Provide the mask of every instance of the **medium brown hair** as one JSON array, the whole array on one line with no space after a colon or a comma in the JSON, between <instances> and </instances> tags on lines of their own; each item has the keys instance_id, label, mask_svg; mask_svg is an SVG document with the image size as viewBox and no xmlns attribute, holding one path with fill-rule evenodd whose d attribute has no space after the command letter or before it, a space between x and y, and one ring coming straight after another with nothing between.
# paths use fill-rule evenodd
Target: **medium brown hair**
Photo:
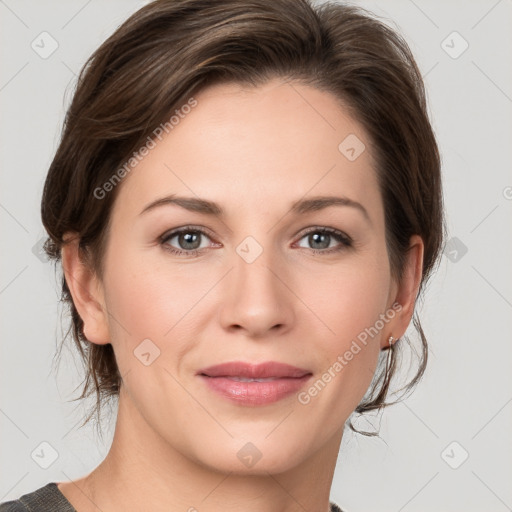
<instances>
[{"instance_id":1,"label":"medium brown hair","mask_svg":"<svg viewBox=\"0 0 512 512\"><path fill-rule=\"evenodd\" d=\"M101 279L112 207L122 183L99 200L94 194L169 116L195 93L213 84L231 82L249 86L258 86L275 77L290 79L332 93L364 128L369 136L385 210L386 240L393 277L400 279L411 235L418 234L424 241L424 254L421 293L439 257L444 231L439 151L428 116L424 86L420 72L407 44L396 30L361 8L332 2L316 5L307 0L157 0L143 7L122 24L92 55L80 73L74 95L66 116L60 144L49 169L42 198L42 221L49 235L45 245L46 254L56 262L60 261L64 233L77 233L82 256ZM72 330L73 339L83 359L86 372L80 399L96 392L96 404L82 426L97 412L99 423L102 403L119 395L121 379L111 344L99 345L88 342L83 333L83 325L63 276L62 281L62 300L71 312L71 324L62 342ZM390 367L381 358L369 390L354 412L361 413L384 407L391 379L397 369L403 341L392 345ZM428 353L427 341L415 311L413 321L421 342L417 373L404 389L411 391L425 371Z\"/></svg>"}]
</instances>

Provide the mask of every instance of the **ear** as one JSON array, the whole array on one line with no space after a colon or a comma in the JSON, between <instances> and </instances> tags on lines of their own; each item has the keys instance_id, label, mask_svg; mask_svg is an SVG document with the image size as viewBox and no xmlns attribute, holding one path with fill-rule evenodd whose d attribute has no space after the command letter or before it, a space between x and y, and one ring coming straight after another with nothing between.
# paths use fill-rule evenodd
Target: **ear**
<instances>
[{"instance_id":1,"label":"ear","mask_svg":"<svg viewBox=\"0 0 512 512\"><path fill-rule=\"evenodd\" d=\"M83 331L85 336L90 342L98 344L106 344L110 342L110 336L108 326L108 316L104 298L103 285L85 260L79 249L79 237L67 232L64 236L65 242L61 250L61 258L64 275L75 306L84 324Z\"/></svg>"},{"instance_id":2,"label":"ear","mask_svg":"<svg viewBox=\"0 0 512 512\"><path fill-rule=\"evenodd\" d=\"M401 282L397 284L393 287L395 291L390 297L390 308L394 309L397 313L388 325L389 332L385 333L381 342L381 349L389 346L389 337L392 336L396 339L401 338L405 333L411 321L421 281L423 266L424 244L422 238L418 235L413 235L410 240L409 249L406 256Z\"/></svg>"}]
</instances>

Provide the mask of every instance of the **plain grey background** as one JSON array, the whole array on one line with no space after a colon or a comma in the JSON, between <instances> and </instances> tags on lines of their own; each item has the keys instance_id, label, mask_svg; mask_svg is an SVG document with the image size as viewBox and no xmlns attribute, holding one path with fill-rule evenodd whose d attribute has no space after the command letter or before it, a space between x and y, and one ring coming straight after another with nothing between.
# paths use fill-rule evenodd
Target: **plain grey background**
<instances>
[{"instance_id":1,"label":"plain grey background","mask_svg":"<svg viewBox=\"0 0 512 512\"><path fill-rule=\"evenodd\" d=\"M432 353L425 377L411 397L385 411L371 423L380 426L380 438L368 439L345 431L330 497L348 511L512 511L512 338L512 238L512 0L447 1L395 0L353 2L395 22L412 48L425 79L433 123L441 149L449 239L438 272L429 286L421 312ZM89 55L116 27L145 2L132 0L80 0L56 1L0 0L1 66L0 70L1 146L0 220L2 236L0 279L1 392L0 413L1 445L0 502L20 496L50 482L80 478L94 469L105 456L110 445L113 421L102 443L91 425L78 431L84 407L68 401L77 396L82 376L78 358L65 349L59 373L52 371L52 360L67 323L61 325L59 304L60 274L37 256L38 244L44 234L39 214L41 192L47 170L57 145L65 112L76 75ZM356 422L362 428L370 426L363 421Z\"/></svg>"}]
</instances>

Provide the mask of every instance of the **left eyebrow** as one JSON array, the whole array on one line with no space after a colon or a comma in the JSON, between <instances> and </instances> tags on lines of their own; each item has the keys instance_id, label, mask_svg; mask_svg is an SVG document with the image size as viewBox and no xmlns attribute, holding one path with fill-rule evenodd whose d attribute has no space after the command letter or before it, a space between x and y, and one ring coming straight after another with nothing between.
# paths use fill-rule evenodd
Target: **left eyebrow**
<instances>
[{"instance_id":1,"label":"left eyebrow","mask_svg":"<svg viewBox=\"0 0 512 512\"><path fill-rule=\"evenodd\" d=\"M371 222L368 212L362 204L347 197L327 196L318 196L307 199L297 201L292 204L291 211L296 214L304 214L312 211L316 211L322 209L332 206L341 206L354 208L361 212L368 222Z\"/></svg>"},{"instance_id":2,"label":"left eyebrow","mask_svg":"<svg viewBox=\"0 0 512 512\"><path fill-rule=\"evenodd\" d=\"M180 197L173 195L160 198L146 205L139 215L141 215L153 209L161 206L174 204L190 211L219 217L223 217L225 213L221 206L214 202L208 200L195 197ZM291 213L296 215L300 215L334 206L349 207L354 208L363 214L367 221L371 223L369 215L367 211L362 204L347 197L325 196L318 196L307 199L299 200L293 203L290 209Z\"/></svg>"}]
</instances>

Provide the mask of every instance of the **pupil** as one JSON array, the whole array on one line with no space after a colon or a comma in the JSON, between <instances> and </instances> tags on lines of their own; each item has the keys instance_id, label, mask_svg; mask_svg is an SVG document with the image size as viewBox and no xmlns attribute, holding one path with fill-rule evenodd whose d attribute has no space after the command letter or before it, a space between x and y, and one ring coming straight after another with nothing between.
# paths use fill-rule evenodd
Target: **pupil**
<instances>
[{"instance_id":1,"label":"pupil","mask_svg":"<svg viewBox=\"0 0 512 512\"><path fill-rule=\"evenodd\" d=\"M199 239L199 235L196 233L192 234L190 233L180 234L180 244L183 248L190 249L196 249L201 244L196 244ZM194 244L195 241L195 246Z\"/></svg>"},{"instance_id":2,"label":"pupil","mask_svg":"<svg viewBox=\"0 0 512 512\"><path fill-rule=\"evenodd\" d=\"M329 239L330 235L329 234L321 233L315 233L311 235L310 236L310 240L313 244L318 243L320 244L320 247L313 247L316 248L327 248L329 245ZM323 243L322 241L323 238Z\"/></svg>"}]
</instances>

